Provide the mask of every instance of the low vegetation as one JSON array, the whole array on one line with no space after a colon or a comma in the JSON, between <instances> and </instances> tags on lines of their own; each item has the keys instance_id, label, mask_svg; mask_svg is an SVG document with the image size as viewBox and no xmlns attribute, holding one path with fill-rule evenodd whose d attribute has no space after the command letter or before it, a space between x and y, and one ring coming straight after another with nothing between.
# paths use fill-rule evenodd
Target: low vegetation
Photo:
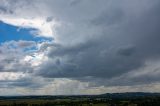
<instances>
[{"instance_id":1,"label":"low vegetation","mask_svg":"<svg viewBox=\"0 0 160 106\"><path fill-rule=\"evenodd\" d=\"M0 106L160 106L160 95L158 94L142 94L136 93L138 94L110 94L93 96L31 96L13 97L0 97Z\"/></svg>"}]
</instances>

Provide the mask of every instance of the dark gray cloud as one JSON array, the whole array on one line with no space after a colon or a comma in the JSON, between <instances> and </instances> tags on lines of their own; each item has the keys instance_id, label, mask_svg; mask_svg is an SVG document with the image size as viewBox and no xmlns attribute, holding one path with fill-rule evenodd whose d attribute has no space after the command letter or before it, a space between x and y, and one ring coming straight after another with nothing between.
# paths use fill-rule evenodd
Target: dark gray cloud
<instances>
[{"instance_id":1,"label":"dark gray cloud","mask_svg":"<svg viewBox=\"0 0 160 106\"><path fill-rule=\"evenodd\" d=\"M71 6L77 5L78 4L84 0L72 0L70 3Z\"/></svg>"},{"instance_id":2,"label":"dark gray cloud","mask_svg":"<svg viewBox=\"0 0 160 106\"><path fill-rule=\"evenodd\" d=\"M122 22L125 17L125 15L124 11L121 11L123 10L116 8L118 9L109 10L105 10L105 11L101 13L101 15L91 21L92 24L97 25L104 26L102 25L107 26L108 26L116 24L121 24L118 22Z\"/></svg>"},{"instance_id":3,"label":"dark gray cloud","mask_svg":"<svg viewBox=\"0 0 160 106\"><path fill-rule=\"evenodd\" d=\"M11 10L7 10L6 7L0 6L0 13L5 13L12 14L14 12Z\"/></svg>"},{"instance_id":4,"label":"dark gray cloud","mask_svg":"<svg viewBox=\"0 0 160 106\"><path fill-rule=\"evenodd\" d=\"M28 75L27 77L23 77L15 80L1 80L0 83L1 84L0 88L9 88L22 87L34 89L37 89L42 87L48 83L49 81L46 80L45 84L43 79L42 81L41 79L41 83L38 82L39 79L33 78L32 79L30 75L28 78Z\"/></svg>"},{"instance_id":5,"label":"dark gray cloud","mask_svg":"<svg viewBox=\"0 0 160 106\"><path fill-rule=\"evenodd\" d=\"M127 47L119 48L119 51L118 49L117 54L124 56L130 56L136 52L134 47L130 46L132 47Z\"/></svg>"},{"instance_id":6,"label":"dark gray cloud","mask_svg":"<svg viewBox=\"0 0 160 106\"><path fill-rule=\"evenodd\" d=\"M145 4L149 6L148 8L139 6L137 7L132 4L132 9L126 10L127 6L126 8L124 4L117 5L109 10L102 11L98 16L92 19L88 24L96 27L101 30L97 36L95 33L96 39L92 38L81 43L69 46L68 44L67 46L63 45L58 47L54 47L50 46L50 49L48 53L50 60L43 64L41 66L36 74L46 77L58 78L65 77L69 78L86 77L90 76L96 78L104 78L109 79L117 77L127 73L134 70L135 71L142 67L145 67L145 63L150 60L154 58L159 58L160 49L159 48L159 36L160 32L158 28L159 28L160 22L159 20L160 16L159 12L160 3L156 2L155 4ZM57 65L56 59L58 59L59 63ZM144 80L143 84L149 82ZM146 3L144 0L141 4ZM124 0L123 3L127 3ZM151 83L152 81L151 77L150 79ZM136 1L132 3L136 3ZM128 77L123 77L126 78Z\"/></svg>"}]
</instances>

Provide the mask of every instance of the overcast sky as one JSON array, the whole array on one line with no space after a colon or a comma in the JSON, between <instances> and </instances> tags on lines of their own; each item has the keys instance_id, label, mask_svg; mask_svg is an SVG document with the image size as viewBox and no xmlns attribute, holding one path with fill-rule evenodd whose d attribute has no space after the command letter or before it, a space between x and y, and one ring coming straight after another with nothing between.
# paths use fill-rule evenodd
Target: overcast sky
<instances>
[{"instance_id":1,"label":"overcast sky","mask_svg":"<svg viewBox=\"0 0 160 106\"><path fill-rule=\"evenodd\" d=\"M160 0L0 0L0 95L48 95L93 94L98 94L116 92L160 92L160 13Z\"/></svg>"}]
</instances>

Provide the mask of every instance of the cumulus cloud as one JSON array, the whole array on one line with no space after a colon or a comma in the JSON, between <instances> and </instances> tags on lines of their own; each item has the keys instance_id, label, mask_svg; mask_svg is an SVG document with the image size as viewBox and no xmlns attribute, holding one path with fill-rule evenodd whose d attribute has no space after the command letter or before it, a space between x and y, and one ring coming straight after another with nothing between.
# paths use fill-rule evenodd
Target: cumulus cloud
<instances>
[{"instance_id":1,"label":"cumulus cloud","mask_svg":"<svg viewBox=\"0 0 160 106\"><path fill-rule=\"evenodd\" d=\"M157 29L159 25L159 21L158 19L159 15L157 11L158 6L156 2L149 4L148 5L149 1L146 1L141 2L143 7L140 6L136 7L137 2L135 1L131 7L128 7L122 4L110 9L113 11L106 10L102 11L100 15L96 17L91 19L87 25L91 25L91 28L86 29L90 31L94 29L99 33L94 33L93 38L87 36L88 32L82 33L80 30L84 28L75 27L80 29L77 33L73 33L72 38L69 38L71 40L77 40L77 37L73 37L77 34L79 42L66 43L69 45L63 45L64 42L62 42L62 46L53 46L47 47L51 49L49 49L48 55L51 59L42 65L42 66L37 74L46 77L67 77L71 78L78 77L85 77L89 76L94 77L112 78L115 77L120 76L131 71L136 71L140 68L145 66L145 62L153 58L159 58L158 40L159 30ZM114 6L116 2L109 2ZM60 64L56 64L56 60L57 58ZM146 6L142 3L147 3L148 6ZM49 71L44 72L45 68ZM62 39L67 41L68 38ZM127 1L123 1L123 3L127 3ZM125 9L130 8L129 11ZM132 13L131 15L131 11L135 11ZM137 18L133 18L134 15ZM84 17L87 19L88 17ZM82 39L78 37L82 37Z\"/></svg>"}]
</instances>

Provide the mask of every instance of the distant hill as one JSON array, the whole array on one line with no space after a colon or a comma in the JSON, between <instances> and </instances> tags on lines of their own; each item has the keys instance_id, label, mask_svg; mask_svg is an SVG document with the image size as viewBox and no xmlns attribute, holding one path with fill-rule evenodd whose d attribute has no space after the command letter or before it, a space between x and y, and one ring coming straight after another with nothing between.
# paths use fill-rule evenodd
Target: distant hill
<instances>
[{"instance_id":1,"label":"distant hill","mask_svg":"<svg viewBox=\"0 0 160 106\"><path fill-rule=\"evenodd\" d=\"M160 93L155 93L139 92L128 92L124 93L108 93L97 95L45 95L33 96L35 95L29 96L0 96L0 100L10 100L25 99L44 99L42 100L48 99L46 100L51 99L63 99L70 98L68 99L81 98L101 98L116 99L121 99L125 98L124 99L128 98L132 99L130 98L136 98L151 97L160 97Z\"/></svg>"},{"instance_id":2,"label":"distant hill","mask_svg":"<svg viewBox=\"0 0 160 106\"><path fill-rule=\"evenodd\" d=\"M129 98L142 97L152 97L157 96L155 97L160 96L160 93L154 93L140 92L127 92L125 93L110 93L102 94L99 96L110 98Z\"/></svg>"}]
</instances>

